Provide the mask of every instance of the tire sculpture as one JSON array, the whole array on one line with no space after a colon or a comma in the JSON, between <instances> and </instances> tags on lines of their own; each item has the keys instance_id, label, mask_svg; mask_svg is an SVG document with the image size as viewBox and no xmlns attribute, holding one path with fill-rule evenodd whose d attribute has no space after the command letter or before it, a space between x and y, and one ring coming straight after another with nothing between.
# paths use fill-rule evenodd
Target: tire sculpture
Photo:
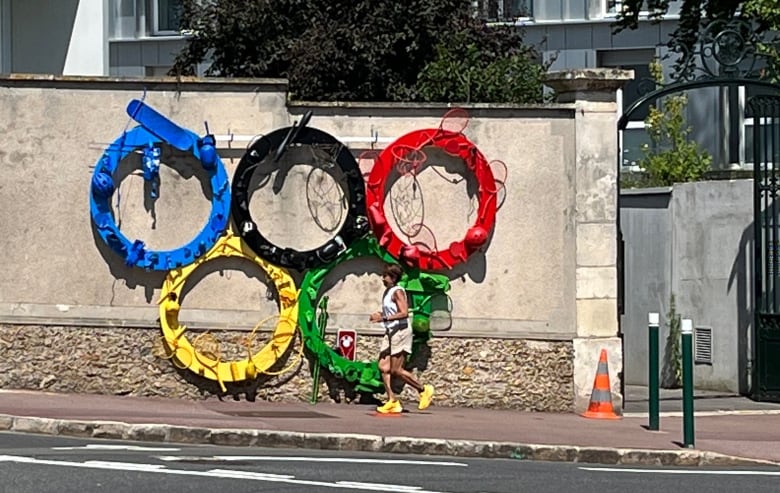
<instances>
[{"instance_id":1,"label":"tire sculpture","mask_svg":"<svg viewBox=\"0 0 780 493\"><path fill-rule=\"evenodd\" d=\"M367 186L367 211L371 227L381 246L387 249L392 256L408 266L428 270L452 269L456 265L467 261L468 257L485 245L494 224L497 205L497 188L488 162L476 146L462 134L439 129L424 129L411 132L397 139L380 153L369 175ZM468 170L474 174L479 185L479 206L475 223L468 229L463 239L452 243L447 249L430 251L405 243L392 229L386 218L384 210L385 196L390 185L388 181L394 168L401 173L418 172L425 163L416 158L406 158L410 154L419 155L424 146L434 146L442 149L449 154L460 158L464 161Z\"/></svg>"},{"instance_id":2,"label":"tire sculpture","mask_svg":"<svg viewBox=\"0 0 780 493\"><path fill-rule=\"evenodd\" d=\"M365 214L365 186L357 162L348 149L332 136L318 129L305 127L305 121L299 125L277 130L257 140L242 158L235 172L232 187L233 202L232 209L233 218L243 239L260 256L277 265L301 271L321 266L333 260L355 240L368 233L368 223ZM334 161L346 177L348 200L347 218L334 238L317 248L306 251L301 251L274 245L259 231L249 209L249 188L253 175L261 166L277 168L276 163L290 145L328 146L338 148Z\"/></svg>"},{"instance_id":3,"label":"tire sculpture","mask_svg":"<svg viewBox=\"0 0 780 493\"><path fill-rule=\"evenodd\" d=\"M334 261L324 266L309 270L301 283L301 291L298 299L299 305L299 324L306 347L316 358L319 364L326 368L334 375L356 385L355 390L367 392L382 392L382 383L376 361L366 362L349 360L342 357L322 339L317 322L315 306L323 283L329 272L339 264L358 257L374 256L388 263L397 263L388 253L382 249L374 238L367 236L355 242ZM420 272L416 269L407 269L399 284L405 288L410 296L410 309L415 317L420 318L425 316L422 304L433 292L445 292L449 290L449 281L445 276ZM430 332L424 329L424 324L418 324L423 329L414 331L413 352L430 337Z\"/></svg>"},{"instance_id":4,"label":"tire sculpture","mask_svg":"<svg viewBox=\"0 0 780 493\"><path fill-rule=\"evenodd\" d=\"M215 243L225 230L229 219L230 203L229 183L226 171L215 149L213 136L208 135L202 139L195 134L178 126L139 101L135 100L127 107L143 124L126 132L110 145L98 161L91 180L90 199L90 212L98 234L109 247L123 258L126 265L139 267L147 270L164 271L187 265L206 253ZM110 204L116 188L114 175L120 162L131 153L139 149L144 151L143 170L145 180L155 180L159 166L159 146L162 142L191 153L199 161L208 174L212 192L212 207L208 222L195 238L179 248L166 251L149 250L141 239L130 240L120 231Z\"/></svg>"},{"instance_id":5,"label":"tire sculpture","mask_svg":"<svg viewBox=\"0 0 780 493\"><path fill-rule=\"evenodd\" d=\"M293 280L287 271L274 265L259 257L247 247L240 238L229 232L220 239L209 252L192 263L169 272L162 287L160 306L160 321L168 356L176 360L181 367L185 367L201 376L218 382L223 392L226 390L224 382L235 382L254 379L257 375L268 371L288 349L294 338L298 316L298 293ZM188 277L199 267L205 263L216 258L233 256L248 259L263 269L277 290L280 306L279 320L270 342L254 354L248 346L248 358L237 361L222 361L219 354L205 354L197 350L184 334L186 327L179 325L178 317L182 290Z\"/></svg>"}]
</instances>

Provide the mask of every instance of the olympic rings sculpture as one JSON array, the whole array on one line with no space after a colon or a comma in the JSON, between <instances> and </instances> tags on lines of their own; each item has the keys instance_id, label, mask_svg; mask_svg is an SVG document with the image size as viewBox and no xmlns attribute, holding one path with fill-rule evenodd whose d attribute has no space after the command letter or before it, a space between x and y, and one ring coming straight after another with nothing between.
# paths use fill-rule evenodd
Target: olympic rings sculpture
<instances>
[{"instance_id":1,"label":"olympic rings sculpture","mask_svg":"<svg viewBox=\"0 0 780 493\"><path fill-rule=\"evenodd\" d=\"M258 256L247 247L241 239L229 232L220 238L210 251L190 264L170 271L162 287L160 306L160 319L164 340L168 354L183 367L187 368L201 376L218 382L222 391L227 391L224 382L235 382L254 379L256 375L268 371L288 349L295 336L298 316L298 293L293 280L287 271L271 264ZM240 257L250 260L263 269L276 288L280 306L280 317L270 342L254 354L248 354L247 358L239 361L222 361L220 356L197 351L184 335L186 327L179 325L178 317L180 306L181 293L187 279L200 265L219 257Z\"/></svg>"},{"instance_id":2,"label":"olympic rings sculpture","mask_svg":"<svg viewBox=\"0 0 780 493\"><path fill-rule=\"evenodd\" d=\"M385 148L379 155L369 175L366 192L368 218L374 233L379 240L380 245L388 250L392 256L408 266L428 270L450 269L463 262L486 243L495 221L497 206L497 189L493 175L488 162L475 145L461 133L438 129L424 129L407 133ZM464 161L468 170L474 174L479 186L479 205L475 223L469 228L461 241L452 242L447 249L430 251L406 243L397 236L388 222L384 210L384 203L392 170L398 165L399 158L403 160L406 153L417 153L426 146L435 146ZM415 163L410 160L412 166L425 163ZM401 172L419 172L415 169Z\"/></svg>"},{"instance_id":3,"label":"olympic rings sculpture","mask_svg":"<svg viewBox=\"0 0 780 493\"><path fill-rule=\"evenodd\" d=\"M316 357L319 364L326 368L334 375L355 384L355 390L369 392L379 392L383 389L377 362L352 361L341 356L322 339L317 322L315 306L323 283L329 272L339 264L358 257L375 256L388 263L397 263L388 252L384 251L373 237L367 236L355 242L334 261L324 266L309 270L304 277L298 299L299 307L299 324L305 345ZM422 273L415 269L406 269L403 277L399 284L406 289L410 299L410 309L413 314L413 320L420 308L419 301L429 296L431 287L445 293L449 288L449 281L445 276ZM430 337L430 332L425 330L413 330L413 351L410 357L414 357L418 347ZM415 329L425 324L412 324Z\"/></svg>"},{"instance_id":4,"label":"olympic rings sculpture","mask_svg":"<svg viewBox=\"0 0 780 493\"><path fill-rule=\"evenodd\" d=\"M241 159L231 185L216 149L214 136L208 134L201 138L182 128L139 100L132 100L126 111L140 125L126 132L108 147L95 167L90 186L90 213L99 235L109 247L123 257L126 265L168 272L160 293L159 310L165 356L178 366L217 383L225 393L226 383L252 380L261 374L272 375L280 373L271 370L291 348L299 325L303 342L299 350L308 349L320 364L337 377L352 383L357 391L382 392L383 386L376 361L353 361L343 357L323 340L316 307L325 278L339 264L359 257L374 256L388 263L399 263L405 270L399 283L407 291L413 331L412 358L434 330L449 330L440 328L442 319L433 315L440 312L433 300L449 300L449 279L443 275L424 271L451 269L485 245L495 222L498 190L489 164L475 145L460 132L443 128L412 131L396 140L379 154L365 184L355 157L340 141L324 131L306 127L312 113L307 113L299 123L272 132L254 142ZM264 270L278 293L280 316L269 342L257 351L247 342L245 359L223 361L220 351L201 349L196 338L189 341L179 320L181 295L187 278L201 265L220 256L246 258ZM161 143L192 154L208 173L212 194L212 208L208 223L192 241L174 251L149 251L142 240L131 241L120 232L110 205L115 189L115 175L120 162L131 153L141 151L143 179L153 182L152 197L157 197L154 182L158 175ZM259 232L249 210L249 188L256 173L277 172L277 180L285 176L289 163L279 160L290 148L304 146L336 149L326 157L328 166L338 166L346 179L347 217L334 238L317 248L305 252L274 245ZM433 146L461 159L479 183L477 218L462 240L454 242L447 249L432 251L402 241L391 228L384 213L385 196L391 185L393 171L417 173L424 165L424 147ZM300 293L286 268L305 272ZM238 229L237 235L226 228L231 214ZM321 158L313 158L315 167Z\"/></svg>"},{"instance_id":5,"label":"olympic rings sculpture","mask_svg":"<svg viewBox=\"0 0 780 493\"><path fill-rule=\"evenodd\" d=\"M234 220L242 237L257 254L277 265L302 271L308 268L319 267L333 260L355 240L366 234L369 230L365 210L365 186L357 163L350 151L334 137L318 129L306 127L304 120L300 125L277 130L257 140L243 156L234 175L232 187L232 212ZM339 150L333 161L343 172L347 181L348 206L347 217L335 237L319 247L308 251L299 251L274 245L259 231L249 211L249 188L252 177L267 157L272 163L277 161L288 147L293 145L334 146Z\"/></svg>"},{"instance_id":6,"label":"olympic rings sculpture","mask_svg":"<svg viewBox=\"0 0 780 493\"><path fill-rule=\"evenodd\" d=\"M189 264L207 252L226 229L229 218L230 198L228 177L222 162L215 150L213 137L208 135L202 139L195 134L176 125L143 103L134 100L127 108L143 124L126 132L111 144L98 161L92 177L90 191L90 213L99 235L106 244L124 259L126 265L157 271L165 271ZM195 238L177 249L165 251L148 250L142 240L131 241L120 230L115 220L111 205L111 200L116 188L114 175L121 161L130 154L141 148L144 153L144 179L154 180L159 164L159 144L164 142L191 153L199 161L208 174L212 192L211 203L212 207L208 222Z\"/></svg>"}]
</instances>

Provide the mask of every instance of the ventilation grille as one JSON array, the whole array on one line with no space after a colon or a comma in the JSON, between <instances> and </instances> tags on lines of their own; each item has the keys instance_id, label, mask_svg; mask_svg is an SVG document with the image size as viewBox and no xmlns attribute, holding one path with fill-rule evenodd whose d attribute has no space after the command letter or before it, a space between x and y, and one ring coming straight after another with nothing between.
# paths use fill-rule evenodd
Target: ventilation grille
<instances>
[{"instance_id":1,"label":"ventilation grille","mask_svg":"<svg viewBox=\"0 0 780 493\"><path fill-rule=\"evenodd\" d=\"M694 362L698 364L712 364L712 328L708 327L696 327L694 330Z\"/></svg>"}]
</instances>

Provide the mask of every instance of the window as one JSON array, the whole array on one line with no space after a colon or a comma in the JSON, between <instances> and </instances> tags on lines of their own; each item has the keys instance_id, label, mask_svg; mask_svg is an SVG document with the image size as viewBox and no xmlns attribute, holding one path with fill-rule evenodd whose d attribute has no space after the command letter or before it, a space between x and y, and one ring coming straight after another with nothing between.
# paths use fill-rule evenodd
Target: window
<instances>
[{"instance_id":1,"label":"window","mask_svg":"<svg viewBox=\"0 0 780 493\"><path fill-rule=\"evenodd\" d=\"M167 76L169 71L173 67L169 66L145 66L145 76L150 77L162 77Z\"/></svg>"},{"instance_id":2,"label":"window","mask_svg":"<svg viewBox=\"0 0 780 493\"><path fill-rule=\"evenodd\" d=\"M504 15L508 18L532 18L533 16L532 0L504 0Z\"/></svg>"},{"instance_id":3,"label":"window","mask_svg":"<svg viewBox=\"0 0 780 493\"><path fill-rule=\"evenodd\" d=\"M110 37L113 39L123 39L134 38L136 31L136 9L135 0L111 0L111 6L109 24Z\"/></svg>"},{"instance_id":4,"label":"window","mask_svg":"<svg viewBox=\"0 0 780 493\"><path fill-rule=\"evenodd\" d=\"M747 106L748 102L753 96L778 93L754 86L740 86L737 91L739 128L739 162L742 167L753 168L757 160L767 169L774 169L776 163L780 163L780 148L771 142L780 142L780 123L772 118L763 118L759 121L761 125L757 127L755 119L751 117L746 117ZM754 144L755 132L757 128L762 128L764 145L759 151L760 155L755 157L754 150Z\"/></svg>"},{"instance_id":5,"label":"window","mask_svg":"<svg viewBox=\"0 0 780 493\"><path fill-rule=\"evenodd\" d=\"M602 12L604 16L615 16L620 10L622 6L621 0L602 0Z\"/></svg>"},{"instance_id":6,"label":"window","mask_svg":"<svg viewBox=\"0 0 780 493\"><path fill-rule=\"evenodd\" d=\"M614 17L622 11L624 1L620 0L601 0L602 8L602 13L603 17ZM645 16L647 15L647 6L645 2L643 2L642 9L640 12L640 15Z\"/></svg>"},{"instance_id":7,"label":"window","mask_svg":"<svg viewBox=\"0 0 780 493\"><path fill-rule=\"evenodd\" d=\"M479 0L474 3L477 10L478 16L493 21L508 21L520 19L530 19L533 15L532 0Z\"/></svg>"},{"instance_id":8,"label":"window","mask_svg":"<svg viewBox=\"0 0 780 493\"><path fill-rule=\"evenodd\" d=\"M156 35L166 35L179 34L181 7L181 0L152 0L153 6L153 27L152 32Z\"/></svg>"}]
</instances>

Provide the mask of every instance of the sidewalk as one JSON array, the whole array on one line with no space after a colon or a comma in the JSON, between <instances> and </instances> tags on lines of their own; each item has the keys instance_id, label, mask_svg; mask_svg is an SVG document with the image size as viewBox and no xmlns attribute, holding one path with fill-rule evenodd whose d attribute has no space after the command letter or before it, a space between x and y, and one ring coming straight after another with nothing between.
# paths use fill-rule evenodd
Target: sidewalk
<instances>
[{"instance_id":1,"label":"sidewalk","mask_svg":"<svg viewBox=\"0 0 780 493\"><path fill-rule=\"evenodd\" d=\"M61 394L27 391L0 390L0 430L92 437L223 445L343 449L369 451L587 462L609 464L690 465L750 465L774 463L780 467L780 415L772 410L745 410L741 412L697 417L695 421L696 449L682 449L677 442L682 441L682 418L661 417L661 432L646 431L647 418L627 416L620 420L590 420L574 414L535 413L480 409L432 407L422 413L409 401L408 412L396 417L375 416L373 407L356 404L269 403L210 399L197 401L94 395Z\"/></svg>"},{"instance_id":2,"label":"sidewalk","mask_svg":"<svg viewBox=\"0 0 780 493\"><path fill-rule=\"evenodd\" d=\"M726 412L732 412L736 414L765 413L769 414L776 413L780 416L780 403L758 402L733 393L702 390L696 389L694 393L694 410L697 415L722 414ZM646 417L648 409L648 388L643 386L626 385L625 391L624 416ZM682 389L660 389L659 403L662 416L682 415Z\"/></svg>"}]
</instances>

